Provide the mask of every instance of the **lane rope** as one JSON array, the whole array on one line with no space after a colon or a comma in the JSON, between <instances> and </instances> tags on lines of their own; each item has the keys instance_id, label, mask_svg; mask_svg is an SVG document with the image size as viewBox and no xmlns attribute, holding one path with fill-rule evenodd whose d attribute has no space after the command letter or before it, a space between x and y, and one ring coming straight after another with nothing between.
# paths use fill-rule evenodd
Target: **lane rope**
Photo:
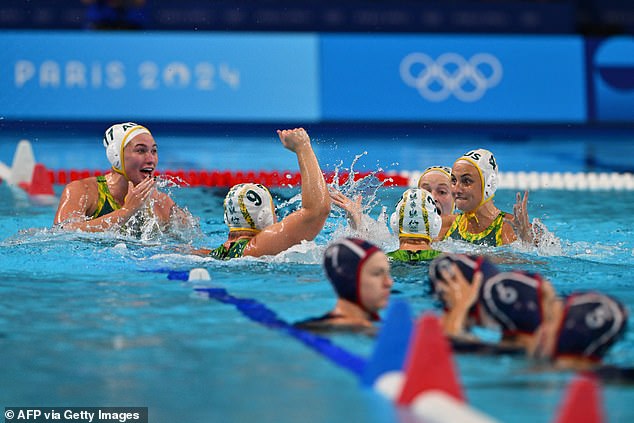
<instances>
[{"instance_id":1,"label":"lane rope","mask_svg":"<svg viewBox=\"0 0 634 423\"><path fill-rule=\"evenodd\" d=\"M229 293L226 289L219 287L195 288L194 290L222 303L232 305L246 317L270 329L278 330L298 340L308 347L325 357L335 364L354 373L357 377L361 377L366 365L366 359L350 352L336 345L329 339L295 327L282 319L272 310L262 303L252 298L240 298ZM189 272L179 271L168 271L168 279L175 280L188 280Z\"/></svg>"},{"instance_id":2,"label":"lane rope","mask_svg":"<svg viewBox=\"0 0 634 423\"><path fill-rule=\"evenodd\" d=\"M630 191L634 190L634 173L606 172L520 172L500 172L498 187L502 189L521 190L573 190ZM203 186L208 187L230 187L236 184L255 181L269 187L299 186L301 179L299 172L283 171L254 171L204 170L178 170L159 171L158 174L173 180L180 185L195 187ZM355 172L354 179L359 180L372 174L386 186L415 187L422 172L417 171L402 171L400 172ZM52 183L64 185L72 181L92 176L105 174L109 170L89 170L63 169L61 170L48 170ZM330 184L335 176L335 172L324 172L326 180ZM349 178L349 173L339 173L338 177L341 184Z\"/></svg>"}]
</instances>

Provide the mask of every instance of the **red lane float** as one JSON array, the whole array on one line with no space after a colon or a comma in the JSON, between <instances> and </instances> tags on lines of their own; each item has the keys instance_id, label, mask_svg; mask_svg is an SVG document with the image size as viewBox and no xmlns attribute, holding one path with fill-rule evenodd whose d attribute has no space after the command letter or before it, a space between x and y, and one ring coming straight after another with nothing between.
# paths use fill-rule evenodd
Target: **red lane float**
<instances>
[{"instance_id":1,"label":"red lane float","mask_svg":"<svg viewBox=\"0 0 634 423\"><path fill-rule=\"evenodd\" d=\"M260 183L268 187L298 187L301 183L301 176L299 172L292 172L287 170L279 171L239 171L217 170L189 170L178 169L157 172L158 175L164 176L181 186L230 187L236 184L247 182L253 182ZM104 175L109 170L63 169L49 172L52 184L64 185L73 181L91 176ZM385 173L381 172L373 175L386 186L409 186L409 177L393 173ZM347 173L340 173L336 176L340 184L345 183L351 176ZM326 181L331 184L335 177L334 172L324 173ZM370 175L370 172L354 173L354 179L358 180Z\"/></svg>"}]
</instances>

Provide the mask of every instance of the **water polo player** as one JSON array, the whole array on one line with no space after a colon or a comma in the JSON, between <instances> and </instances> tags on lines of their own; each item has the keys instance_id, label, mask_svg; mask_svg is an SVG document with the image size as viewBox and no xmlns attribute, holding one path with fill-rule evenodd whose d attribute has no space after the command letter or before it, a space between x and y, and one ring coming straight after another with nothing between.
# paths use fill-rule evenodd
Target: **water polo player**
<instances>
[{"instance_id":1,"label":"water polo player","mask_svg":"<svg viewBox=\"0 0 634 423\"><path fill-rule=\"evenodd\" d=\"M494 204L493 200L498 184L498 166L492 153L484 149L478 149L467 152L456 160L451 171L452 191L456 209L463 212L457 215L443 216L443 228L440 235L442 239L452 238L479 245L498 246L510 243L517 239L514 229L510 222L514 219L514 215L500 211ZM520 207L517 212L526 213Z\"/></svg>"},{"instance_id":2,"label":"water polo player","mask_svg":"<svg viewBox=\"0 0 634 423\"><path fill-rule=\"evenodd\" d=\"M555 310L554 317L540 328L534 347L530 352L534 357L551 360L559 368L570 368L578 370L593 369L599 367L604 357L612 346L623 337L627 329L628 313L624 305L613 297L595 291L572 293L563 299Z\"/></svg>"},{"instance_id":3,"label":"water polo player","mask_svg":"<svg viewBox=\"0 0 634 423\"><path fill-rule=\"evenodd\" d=\"M322 229L330 211L330 199L325 181L317 159L312 148L309 136L303 128L278 131L278 135L284 147L295 153L297 157L302 181L301 208L278 222L272 198L267 188L259 184L249 183L239 184L231 188L224 201L224 220L229 228L228 240L215 249L198 249L192 252L199 255L207 255L219 259L228 259L249 256L257 257L267 255L275 255L305 240L313 240Z\"/></svg>"},{"instance_id":4,"label":"water polo player","mask_svg":"<svg viewBox=\"0 0 634 423\"><path fill-rule=\"evenodd\" d=\"M387 257L380 248L369 242L358 238L343 238L328 246L324 254L323 264L329 280L337 295L337 299L334 309L322 316L299 322L295 326L305 329L314 331L333 330L352 330L373 333L374 329L373 322L380 320L378 312L387 306L393 281L390 272L390 267Z\"/></svg>"},{"instance_id":5,"label":"water polo player","mask_svg":"<svg viewBox=\"0 0 634 423\"><path fill-rule=\"evenodd\" d=\"M154 176L158 162L158 154L157 145L150 131L145 127L132 122L114 124L106 131L103 140L107 158L111 165L112 171L103 176L89 177L69 183L63 190L54 220L54 224L63 229L96 232L124 226L135 214L145 209L162 228L169 224L174 215L183 213L168 195L157 190Z\"/></svg>"},{"instance_id":6,"label":"water polo player","mask_svg":"<svg viewBox=\"0 0 634 423\"><path fill-rule=\"evenodd\" d=\"M390 218L390 224L394 233L399 239L399 249L386 254L392 261L411 262L428 261L438 256L442 252L432 249L431 244L432 240L436 238L442 225L442 220L434 199L428 191L420 188L412 188L405 191L397 204L394 212Z\"/></svg>"},{"instance_id":7,"label":"water polo player","mask_svg":"<svg viewBox=\"0 0 634 423\"><path fill-rule=\"evenodd\" d=\"M441 215L449 215L453 214L454 208L454 202L451 189L451 168L444 166L430 166L424 170L419 179L417 186L429 192L432 196Z\"/></svg>"}]
</instances>

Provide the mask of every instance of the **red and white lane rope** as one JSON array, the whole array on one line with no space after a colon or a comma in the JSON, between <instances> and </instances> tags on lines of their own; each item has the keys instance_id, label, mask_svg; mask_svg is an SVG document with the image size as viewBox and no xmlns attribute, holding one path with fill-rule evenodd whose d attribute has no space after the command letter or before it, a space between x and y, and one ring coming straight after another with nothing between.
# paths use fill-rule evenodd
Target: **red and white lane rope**
<instances>
[{"instance_id":1,"label":"red and white lane rope","mask_svg":"<svg viewBox=\"0 0 634 423\"><path fill-rule=\"evenodd\" d=\"M499 183L498 188L517 190L539 190L543 189L560 190L634 190L634 173L556 172L523 172L500 172L499 177ZM181 183L185 186L230 187L236 184L246 182L257 182L269 187L299 186L301 178L299 172L287 171L266 171L262 170L244 171L216 170L180 170L166 170L158 173ZM376 178L384 182L385 186L415 186L422 172L412 171L402 171L400 172L384 172L372 173ZM89 170L63 169L48 171L53 184L59 184L64 185L72 181L90 176L105 174L108 170ZM355 180L367 177L371 172L360 172L355 174ZM338 173L338 181L345 181L350 176L346 173ZM335 176L334 172L325 173L327 182L331 182Z\"/></svg>"}]
</instances>

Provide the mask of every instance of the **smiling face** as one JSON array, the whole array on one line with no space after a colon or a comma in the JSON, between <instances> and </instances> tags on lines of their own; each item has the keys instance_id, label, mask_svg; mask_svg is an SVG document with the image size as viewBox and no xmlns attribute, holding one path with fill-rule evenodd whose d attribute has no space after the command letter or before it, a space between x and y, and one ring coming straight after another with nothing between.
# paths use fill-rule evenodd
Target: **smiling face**
<instances>
[{"instance_id":1,"label":"smiling face","mask_svg":"<svg viewBox=\"0 0 634 423\"><path fill-rule=\"evenodd\" d=\"M452 193L456 208L462 211L467 212L475 210L481 203L483 198L482 183L480 174L474 165L464 160L458 160L454 165L452 169L451 181L452 185Z\"/></svg>"},{"instance_id":2,"label":"smiling face","mask_svg":"<svg viewBox=\"0 0 634 423\"><path fill-rule=\"evenodd\" d=\"M390 290L393 284L393 280L390 273L390 266L386 255L382 251L377 251L370 256L363 265L359 276L360 280L360 302L366 310L373 313L377 313L388 305Z\"/></svg>"},{"instance_id":3,"label":"smiling face","mask_svg":"<svg viewBox=\"0 0 634 423\"><path fill-rule=\"evenodd\" d=\"M453 209L453 200L451 188L451 180L446 174L436 171L431 171L422 176L419 182L419 187L431 193L436 203L438 209L441 215L448 215L452 213Z\"/></svg>"},{"instance_id":4,"label":"smiling face","mask_svg":"<svg viewBox=\"0 0 634 423\"><path fill-rule=\"evenodd\" d=\"M158 153L157 146L152 136L147 133L142 133L131 140L124 149L124 157L125 173L130 181L136 185L145 179L153 176L158 162Z\"/></svg>"}]
</instances>

